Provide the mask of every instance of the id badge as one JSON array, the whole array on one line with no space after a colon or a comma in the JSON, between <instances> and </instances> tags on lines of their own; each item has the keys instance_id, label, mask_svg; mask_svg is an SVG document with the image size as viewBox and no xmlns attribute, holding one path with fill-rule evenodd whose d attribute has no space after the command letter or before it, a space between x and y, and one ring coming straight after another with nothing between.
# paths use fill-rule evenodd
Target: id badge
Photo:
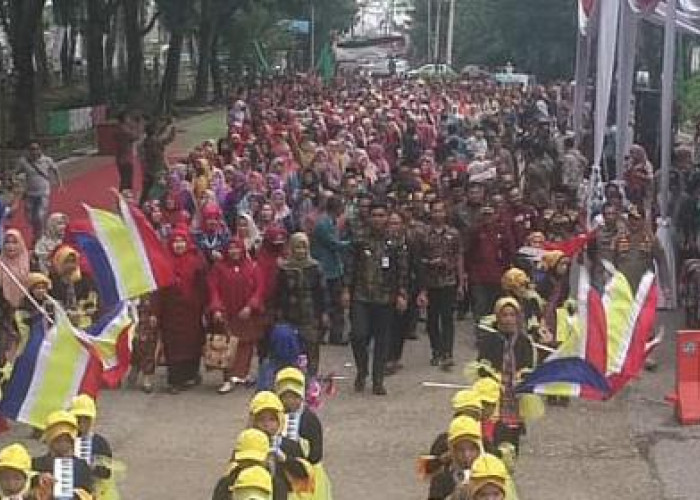
<instances>
[{"instance_id":1,"label":"id badge","mask_svg":"<svg viewBox=\"0 0 700 500\"><path fill-rule=\"evenodd\" d=\"M381 268L384 269L389 269L390 265L390 260L388 256L383 256L381 259Z\"/></svg>"}]
</instances>

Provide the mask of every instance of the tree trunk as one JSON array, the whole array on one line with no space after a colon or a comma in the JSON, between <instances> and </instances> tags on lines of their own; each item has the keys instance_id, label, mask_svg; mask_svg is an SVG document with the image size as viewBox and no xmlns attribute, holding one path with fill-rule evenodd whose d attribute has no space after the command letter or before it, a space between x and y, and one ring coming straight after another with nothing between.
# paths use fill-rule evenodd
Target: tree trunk
<instances>
[{"instance_id":1,"label":"tree trunk","mask_svg":"<svg viewBox=\"0 0 700 500\"><path fill-rule=\"evenodd\" d=\"M87 9L88 21L86 24L86 46L87 66L89 93L90 100L92 104L100 104L104 103L106 98L104 53L103 28L104 24L103 11L105 7L101 0L92 0L87 3Z\"/></svg>"},{"instance_id":2,"label":"tree trunk","mask_svg":"<svg viewBox=\"0 0 700 500\"><path fill-rule=\"evenodd\" d=\"M105 79L107 83L107 88L113 88L115 79L114 68L114 64L116 49L118 33L119 18L120 14L118 9L108 22L107 30L107 36L105 44Z\"/></svg>"},{"instance_id":3,"label":"tree trunk","mask_svg":"<svg viewBox=\"0 0 700 500\"><path fill-rule=\"evenodd\" d=\"M70 83L72 71L72 64L70 60L71 48L71 42L70 31L72 31L72 27L66 26L63 38L63 42L61 48L60 58L61 64L61 79L64 86L68 86Z\"/></svg>"},{"instance_id":4,"label":"tree trunk","mask_svg":"<svg viewBox=\"0 0 700 500\"><path fill-rule=\"evenodd\" d=\"M219 36L215 35L213 38L211 48L211 59L210 63L211 71L211 75L215 101L220 102L223 100L224 93L220 62L218 59L218 46Z\"/></svg>"},{"instance_id":5,"label":"tree trunk","mask_svg":"<svg viewBox=\"0 0 700 500\"><path fill-rule=\"evenodd\" d=\"M13 22L13 28L9 36L12 48L12 56L15 76L14 102L12 112L14 127L14 141L16 146L22 146L27 143L36 131L35 113L36 109L35 76L33 59L36 40L36 33L44 4L44 0L16 0L10 3L10 9Z\"/></svg>"},{"instance_id":6,"label":"tree trunk","mask_svg":"<svg viewBox=\"0 0 700 500\"><path fill-rule=\"evenodd\" d=\"M36 68L38 76L38 80L42 88L46 88L50 87L51 81L50 71L43 28L43 21L40 17L38 21L38 25L36 33L35 50L35 54Z\"/></svg>"},{"instance_id":7,"label":"tree trunk","mask_svg":"<svg viewBox=\"0 0 700 500\"><path fill-rule=\"evenodd\" d=\"M184 34L180 31L171 33L168 50L165 70L161 86L158 110L158 114L167 114L172 111L176 96L182 48L184 39Z\"/></svg>"},{"instance_id":8,"label":"tree trunk","mask_svg":"<svg viewBox=\"0 0 700 500\"><path fill-rule=\"evenodd\" d=\"M127 84L129 91L129 101L133 103L137 100L140 95L142 83L143 62L143 45L141 33L141 27L140 16L142 9L142 0L132 0L123 3L124 7L125 30L127 54Z\"/></svg>"},{"instance_id":9,"label":"tree trunk","mask_svg":"<svg viewBox=\"0 0 700 500\"><path fill-rule=\"evenodd\" d=\"M198 46L199 61L198 62L194 97L194 101L198 103L206 103L208 96L210 67L212 52L212 42L213 38L212 21L212 4L211 0L201 0L201 17L199 29Z\"/></svg>"}]
</instances>

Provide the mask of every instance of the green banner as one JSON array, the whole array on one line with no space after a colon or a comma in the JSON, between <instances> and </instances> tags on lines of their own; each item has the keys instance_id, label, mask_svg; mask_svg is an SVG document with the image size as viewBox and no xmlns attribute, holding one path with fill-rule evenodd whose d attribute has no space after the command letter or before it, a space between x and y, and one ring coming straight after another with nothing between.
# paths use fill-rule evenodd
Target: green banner
<instances>
[{"instance_id":1,"label":"green banner","mask_svg":"<svg viewBox=\"0 0 700 500\"><path fill-rule=\"evenodd\" d=\"M48 133L52 136L59 136L68 134L70 131L70 114L69 110L57 110L49 112L48 121Z\"/></svg>"}]
</instances>

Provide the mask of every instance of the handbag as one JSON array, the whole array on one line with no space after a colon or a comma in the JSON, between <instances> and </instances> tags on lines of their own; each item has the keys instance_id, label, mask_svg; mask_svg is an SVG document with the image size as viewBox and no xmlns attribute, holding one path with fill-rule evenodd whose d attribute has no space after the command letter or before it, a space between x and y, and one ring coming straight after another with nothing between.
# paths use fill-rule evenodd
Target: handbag
<instances>
[{"instance_id":1,"label":"handbag","mask_svg":"<svg viewBox=\"0 0 700 500\"><path fill-rule=\"evenodd\" d=\"M225 327L221 326L210 332L206 337L203 353L203 359L205 367L208 371L215 370L224 370L228 368L232 359L235 355L238 343L238 338L228 333Z\"/></svg>"}]
</instances>

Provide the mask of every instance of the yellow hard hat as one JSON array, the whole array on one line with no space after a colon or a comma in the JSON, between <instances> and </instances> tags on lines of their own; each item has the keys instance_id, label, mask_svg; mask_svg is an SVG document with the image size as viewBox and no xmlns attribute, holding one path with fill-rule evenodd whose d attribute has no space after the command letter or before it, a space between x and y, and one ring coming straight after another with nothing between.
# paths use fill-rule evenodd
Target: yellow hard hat
<instances>
[{"instance_id":1,"label":"yellow hard hat","mask_svg":"<svg viewBox=\"0 0 700 500\"><path fill-rule=\"evenodd\" d=\"M51 289L52 285L51 280L45 275L41 273L37 272L32 272L28 274L27 283L27 288L31 290L31 288L40 284L44 284L47 288L47 289Z\"/></svg>"},{"instance_id":2,"label":"yellow hard hat","mask_svg":"<svg viewBox=\"0 0 700 500\"><path fill-rule=\"evenodd\" d=\"M90 396L85 394L81 394L72 399L71 412L77 417L88 417L94 420L97 415L96 405L94 400Z\"/></svg>"},{"instance_id":3,"label":"yellow hard hat","mask_svg":"<svg viewBox=\"0 0 700 500\"><path fill-rule=\"evenodd\" d=\"M508 269L503 275L501 279L501 285L504 290L510 292L521 289L528 286L530 284L530 280L526 272L521 269L513 267L515 268Z\"/></svg>"},{"instance_id":4,"label":"yellow hard hat","mask_svg":"<svg viewBox=\"0 0 700 500\"><path fill-rule=\"evenodd\" d=\"M261 466L252 466L244 469L240 472L234 484L231 489L233 493L233 500L267 500L272 498L272 479L268 470Z\"/></svg>"},{"instance_id":5,"label":"yellow hard hat","mask_svg":"<svg viewBox=\"0 0 700 500\"><path fill-rule=\"evenodd\" d=\"M2 449L0 452L0 469L13 469L22 472L27 477L32 468L31 457L25 447L19 443L15 443Z\"/></svg>"},{"instance_id":6,"label":"yellow hard hat","mask_svg":"<svg viewBox=\"0 0 700 500\"><path fill-rule=\"evenodd\" d=\"M541 258L542 267L546 270L553 270L562 258L566 257L566 254L560 250L553 250L544 253Z\"/></svg>"},{"instance_id":7,"label":"yellow hard hat","mask_svg":"<svg viewBox=\"0 0 700 500\"><path fill-rule=\"evenodd\" d=\"M285 392L290 391L298 395L303 398L305 395L305 376L298 368L292 367L281 369L276 375L275 384L276 393L280 395Z\"/></svg>"},{"instance_id":8,"label":"yellow hard hat","mask_svg":"<svg viewBox=\"0 0 700 500\"><path fill-rule=\"evenodd\" d=\"M469 484L469 492L472 497L487 484L492 484L498 487L505 493L508 474L506 467L502 460L495 456L487 453L483 453L472 463Z\"/></svg>"},{"instance_id":9,"label":"yellow hard hat","mask_svg":"<svg viewBox=\"0 0 700 500\"><path fill-rule=\"evenodd\" d=\"M280 419L284 412L284 408L282 403L278 396L274 393L269 391L261 391L256 394L251 401L249 407L249 411L254 416L264 410L270 410L274 411L280 415Z\"/></svg>"},{"instance_id":10,"label":"yellow hard hat","mask_svg":"<svg viewBox=\"0 0 700 500\"><path fill-rule=\"evenodd\" d=\"M44 433L42 438L44 442L49 443L59 436L64 434L68 434L74 439L78 436L78 430L77 419L72 413L64 410L60 410L52 413L47 417Z\"/></svg>"},{"instance_id":11,"label":"yellow hard hat","mask_svg":"<svg viewBox=\"0 0 700 500\"><path fill-rule=\"evenodd\" d=\"M496 404L499 402L501 393L501 387L498 381L491 377L482 377L475 382L472 389L478 394L483 402L492 404Z\"/></svg>"},{"instance_id":12,"label":"yellow hard hat","mask_svg":"<svg viewBox=\"0 0 700 500\"><path fill-rule=\"evenodd\" d=\"M266 460L270 450L270 441L268 436L263 432L257 429L251 428L242 431L237 438L234 450L234 458L236 461L247 460L253 460L259 462L263 462Z\"/></svg>"},{"instance_id":13,"label":"yellow hard hat","mask_svg":"<svg viewBox=\"0 0 700 500\"><path fill-rule=\"evenodd\" d=\"M509 306L514 308L519 313L521 309L519 302L515 298L511 297L502 297L495 302L494 309L494 314L498 316L504 308Z\"/></svg>"},{"instance_id":14,"label":"yellow hard hat","mask_svg":"<svg viewBox=\"0 0 700 500\"><path fill-rule=\"evenodd\" d=\"M480 411L482 408L482 399L480 394L474 390L468 389L464 389L455 393L451 400L452 409L456 412L463 411L467 409L474 409Z\"/></svg>"},{"instance_id":15,"label":"yellow hard hat","mask_svg":"<svg viewBox=\"0 0 700 500\"><path fill-rule=\"evenodd\" d=\"M466 416L458 416L451 420L448 431L448 441L450 445L461 439L466 439L480 445L482 441L481 424L473 418Z\"/></svg>"}]
</instances>

